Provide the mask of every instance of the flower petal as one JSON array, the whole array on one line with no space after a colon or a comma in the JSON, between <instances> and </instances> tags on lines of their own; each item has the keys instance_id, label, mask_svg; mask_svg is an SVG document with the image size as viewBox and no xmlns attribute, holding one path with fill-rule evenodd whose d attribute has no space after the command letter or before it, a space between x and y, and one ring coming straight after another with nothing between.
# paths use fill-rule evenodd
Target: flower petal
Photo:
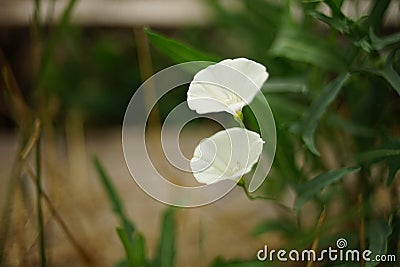
<instances>
[{"instance_id":1,"label":"flower petal","mask_svg":"<svg viewBox=\"0 0 400 267\"><path fill-rule=\"evenodd\" d=\"M251 60L243 58L236 59L227 59L206 68L197 73L190 85L187 95L187 101L190 109L194 110L200 114L225 111L234 115L246 105L250 103L260 89L262 85L269 76L264 66ZM244 79L242 75L236 75L235 70L241 73L250 80L254 86L249 85L249 81Z\"/></svg>"},{"instance_id":2,"label":"flower petal","mask_svg":"<svg viewBox=\"0 0 400 267\"><path fill-rule=\"evenodd\" d=\"M235 59L225 59L219 63L233 68L239 71L243 74L247 76L250 80L254 82L258 88L261 88L264 83L268 78L269 74L266 69L263 65L254 61L244 58L239 58Z\"/></svg>"},{"instance_id":3,"label":"flower petal","mask_svg":"<svg viewBox=\"0 0 400 267\"><path fill-rule=\"evenodd\" d=\"M252 166L257 162L261 153L264 141L261 138L258 133L242 128L236 127L221 131L208 138L204 139L195 149L193 158L191 160L190 165L194 176L198 182L208 184L214 183L223 180L228 179L236 181L251 170Z\"/></svg>"}]
</instances>

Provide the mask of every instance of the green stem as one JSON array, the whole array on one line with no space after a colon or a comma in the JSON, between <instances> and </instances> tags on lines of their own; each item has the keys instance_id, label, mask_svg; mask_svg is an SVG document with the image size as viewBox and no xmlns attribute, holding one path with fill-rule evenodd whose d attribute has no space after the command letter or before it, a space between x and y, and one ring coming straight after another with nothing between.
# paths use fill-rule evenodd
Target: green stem
<instances>
[{"instance_id":1,"label":"green stem","mask_svg":"<svg viewBox=\"0 0 400 267\"><path fill-rule=\"evenodd\" d=\"M243 188L244 191L249 200L253 200L260 199L274 201L276 205L277 205L284 210L289 213L295 213L294 209L287 206L283 204L279 203L277 199L265 196L257 195L255 196L250 194L246 187L245 182L243 178L240 178L240 179L237 183L238 186Z\"/></svg>"},{"instance_id":2,"label":"green stem","mask_svg":"<svg viewBox=\"0 0 400 267\"><path fill-rule=\"evenodd\" d=\"M45 242L44 228L43 213L41 199L42 199L41 180L42 182L41 175L41 154L40 141L40 137L39 137L36 148L36 178L37 176L36 182L37 200L38 218L37 216L38 224L39 240L40 244L39 247L39 251L41 263L40 267L45 267L47 264L46 265L47 259L46 260Z\"/></svg>"},{"instance_id":3,"label":"green stem","mask_svg":"<svg viewBox=\"0 0 400 267\"><path fill-rule=\"evenodd\" d=\"M239 124L241 128L245 128L245 126L243 122L243 114L241 110L240 111L239 110L235 116L234 114L234 120Z\"/></svg>"}]
</instances>

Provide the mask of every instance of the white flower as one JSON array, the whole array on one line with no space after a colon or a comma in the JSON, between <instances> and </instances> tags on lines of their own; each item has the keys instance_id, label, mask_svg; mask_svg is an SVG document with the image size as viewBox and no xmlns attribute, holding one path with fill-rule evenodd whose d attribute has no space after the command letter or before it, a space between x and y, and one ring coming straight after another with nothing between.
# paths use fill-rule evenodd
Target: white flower
<instances>
[{"instance_id":1,"label":"white flower","mask_svg":"<svg viewBox=\"0 0 400 267\"><path fill-rule=\"evenodd\" d=\"M201 141L199 145L195 149L193 157L190 162L190 165L194 176L199 183L211 184L222 180L229 179L234 180L236 183L242 176L250 171L252 167L258 160L262 151L264 141L261 138L258 133L242 128L236 127L220 131L212 136Z\"/></svg>"},{"instance_id":2,"label":"white flower","mask_svg":"<svg viewBox=\"0 0 400 267\"><path fill-rule=\"evenodd\" d=\"M266 80L269 75L264 66L251 60L244 58L239 58L235 59L227 59L213 65L211 65L197 73L190 85L187 94L187 100L189 108L200 114L225 111L234 115L240 113L243 107L251 102ZM248 78L248 80L243 77L243 75ZM236 73L239 72L244 75Z\"/></svg>"}]
</instances>

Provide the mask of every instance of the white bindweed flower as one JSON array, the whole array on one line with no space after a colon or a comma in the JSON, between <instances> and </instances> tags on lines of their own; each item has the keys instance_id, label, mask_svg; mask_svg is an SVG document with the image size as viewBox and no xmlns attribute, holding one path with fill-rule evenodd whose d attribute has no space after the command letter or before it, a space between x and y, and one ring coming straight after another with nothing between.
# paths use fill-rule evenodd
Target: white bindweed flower
<instances>
[{"instance_id":1,"label":"white bindweed flower","mask_svg":"<svg viewBox=\"0 0 400 267\"><path fill-rule=\"evenodd\" d=\"M233 180L237 182L242 176L250 171L252 167L259 159L264 142L258 133L242 128L236 127L221 131L201 141L199 145L195 149L193 157L190 162L190 165L194 176L199 183L210 184L227 179Z\"/></svg>"},{"instance_id":2,"label":"white bindweed flower","mask_svg":"<svg viewBox=\"0 0 400 267\"><path fill-rule=\"evenodd\" d=\"M200 114L225 111L234 115L240 114L243 107L251 102L267 79L269 75L265 67L257 62L244 58L239 58L235 59L227 59L213 65L211 65L197 73L190 85L187 94L187 100L189 108ZM245 76L237 75L237 71ZM251 81L250 86L248 80Z\"/></svg>"}]
</instances>

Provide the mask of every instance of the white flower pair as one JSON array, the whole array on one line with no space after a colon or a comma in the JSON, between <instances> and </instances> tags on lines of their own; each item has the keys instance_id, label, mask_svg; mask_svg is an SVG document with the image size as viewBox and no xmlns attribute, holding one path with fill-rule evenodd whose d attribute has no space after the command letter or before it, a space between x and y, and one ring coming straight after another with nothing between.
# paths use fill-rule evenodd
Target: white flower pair
<instances>
[{"instance_id":1,"label":"white flower pair","mask_svg":"<svg viewBox=\"0 0 400 267\"><path fill-rule=\"evenodd\" d=\"M233 115L237 118L241 118L242 114L242 108L251 102L267 79L269 75L264 66L251 60L243 58L227 59L206 68L197 73L190 85L187 94L187 100L189 108L200 114L225 111ZM193 157L190 162L191 169L197 181L201 183L210 184L227 179L233 180L236 182L245 174L251 171L252 167L258 160L260 156L264 142L258 133L250 131L244 128L236 127L225 130L223 130L203 140L195 149Z\"/></svg>"}]
</instances>

